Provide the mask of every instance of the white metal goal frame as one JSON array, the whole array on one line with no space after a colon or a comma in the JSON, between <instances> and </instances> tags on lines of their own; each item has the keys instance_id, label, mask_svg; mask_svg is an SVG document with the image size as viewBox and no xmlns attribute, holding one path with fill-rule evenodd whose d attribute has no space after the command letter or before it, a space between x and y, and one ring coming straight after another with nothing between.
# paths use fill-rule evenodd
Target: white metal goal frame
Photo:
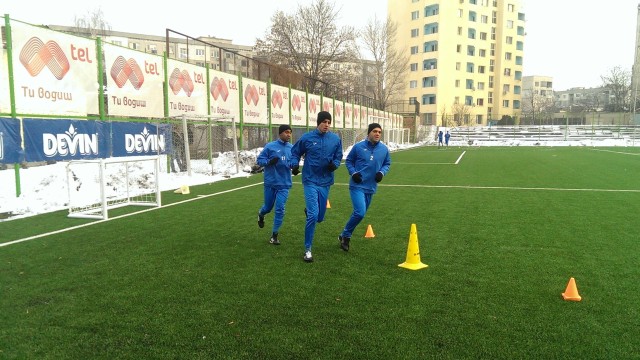
<instances>
[{"instance_id":1,"label":"white metal goal frame","mask_svg":"<svg viewBox=\"0 0 640 360\"><path fill-rule=\"evenodd\" d=\"M240 172L239 166L240 160L239 161L238 140L236 117L229 115L189 115L183 114L171 117L172 119L180 119L182 123L182 127L184 151L188 177L192 177L191 158L189 144L187 121L200 120L206 120L209 124L209 129L211 129L211 121L229 121L232 125L232 132L234 152L236 168L236 173ZM211 161L212 170L211 168L212 175L214 173L213 162ZM210 148L208 153L212 154L212 149ZM212 146L210 142L208 146Z\"/></svg>"},{"instance_id":2,"label":"white metal goal frame","mask_svg":"<svg viewBox=\"0 0 640 360\"><path fill-rule=\"evenodd\" d=\"M384 117L372 115L368 115L367 120L367 125L373 123L377 123L381 125L383 130L383 138L386 143L408 144L410 140L410 128L390 128L390 119Z\"/></svg>"},{"instance_id":3,"label":"white metal goal frame","mask_svg":"<svg viewBox=\"0 0 640 360\"><path fill-rule=\"evenodd\" d=\"M159 181L159 156L154 156L118 157L119 158L71 160L66 164L68 196L68 217L75 218L100 219L108 219L108 210L125 206L161 206L161 195Z\"/></svg>"}]
</instances>

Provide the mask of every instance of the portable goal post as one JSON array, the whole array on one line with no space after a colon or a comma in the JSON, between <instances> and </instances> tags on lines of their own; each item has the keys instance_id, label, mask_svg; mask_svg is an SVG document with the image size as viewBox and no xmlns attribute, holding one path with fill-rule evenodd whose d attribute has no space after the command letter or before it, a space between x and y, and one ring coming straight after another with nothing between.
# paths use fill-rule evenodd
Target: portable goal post
<instances>
[{"instance_id":1,"label":"portable goal post","mask_svg":"<svg viewBox=\"0 0 640 360\"><path fill-rule=\"evenodd\" d=\"M161 206L161 196L159 184L159 156L140 156L134 157L84 160L72 160L66 165L68 196L68 217L96 219L108 219L108 210L129 205L144 206Z\"/></svg>"}]
</instances>

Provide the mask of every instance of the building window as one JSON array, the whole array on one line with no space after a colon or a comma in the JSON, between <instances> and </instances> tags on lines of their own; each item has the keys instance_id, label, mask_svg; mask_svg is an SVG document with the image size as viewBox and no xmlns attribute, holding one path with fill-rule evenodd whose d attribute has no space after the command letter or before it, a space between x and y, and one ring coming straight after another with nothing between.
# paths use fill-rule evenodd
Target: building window
<instances>
[{"instance_id":1,"label":"building window","mask_svg":"<svg viewBox=\"0 0 640 360\"><path fill-rule=\"evenodd\" d=\"M504 71L504 75L507 76L511 76L511 69L509 68L505 68Z\"/></svg>"},{"instance_id":2,"label":"building window","mask_svg":"<svg viewBox=\"0 0 640 360\"><path fill-rule=\"evenodd\" d=\"M486 15L481 15L481 23L486 24L488 23L488 16Z\"/></svg>"},{"instance_id":3,"label":"building window","mask_svg":"<svg viewBox=\"0 0 640 360\"><path fill-rule=\"evenodd\" d=\"M487 40L487 33L485 32L481 32L479 37L481 41L482 40Z\"/></svg>"},{"instance_id":4,"label":"building window","mask_svg":"<svg viewBox=\"0 0 640 360\"><path fill-rule=\"evenodd\" d=\"M417 80L411 80L409 86L412 89L417 88Z\"/></svg>"},{"instance_id":5,"label":"building window","mask_svg":"<svg viewBox=\"0 0 640 360\"><path fill-rule=\"evenodd\" d=\"M509 52L506 52L505 55L505 60L511 60L512 56L513 55Z\"/></svg>"},{"instance_id":6,"label":"building window","mask_svg":"<svg viewBox=\"0 0 640 360\"><path fill-rule=\"evenodd\" d=\"M461 68L461 64L460 62L456 62L456 70L458 70L458 72Z\"/></svg>"},{"instance_id":7,"label":"building window","mask_svg":"<svg viewBox=\"0 0 640 360\"><path fill-rule=\"evenodd\" d=\"M471 28L469 28L468 31L468 38L471 39L475 39L476 37L476 30Z\"/></svg>"},{"instance_id":8,"label":"building window","mask_svg":"<svg viewBox=\"0 0 640 360\"><path fill-rule=\"evenodd\" d=\"M412 46L411 48L411 52L412 56L413 54L417 54L419 51L419 47L417 46Z\"/></svg>"},{"instance_id":9,"label":"building window","mask_svg":"<svg viewBox=\"0 0 640 360\"><path fill-rule=\"evenodd\" d=\"M478 125L482 125L483 123L483 115L478 114L477 116L476 114L476 124Z\"/></svg>"},{"instance_id":10,"label":"building window","mask_svg":"<svg viewBox=\"0 0 640 360\"><path fill-rule=\"evenodd\" d=\"M148 46L148 51L152 54L157 54L157 49L156 45L151 44L149 45Z\"/></svg>"},{"instance_id":11,"label":"building window","mask_svg":"<svg viewBox=\"0 0 640 360\"><path fill-rule=\"evenodd\" d=\"M479 56L482 57L486 57L486 50L484 49L480 49L479 52Z\"/></svg>"},{"instance_id":12,"label":"building window","mask_svg":"<svg viewBox=\"0 0 640 360\"><path fill-rule=\"evenodd\" d=\"M455 87L458 88L460 87L460 81L461 80L457 79L455 81Z\"/></svg>"},{"instance_id":13,"label":"building window","mask_svg":"<svg viewBox=\"0 0 640 360\"><path fill-rule=\"evenodd\" d=\"M183 59L186 59L188 57L188 53L186 48L180 48L179 50L180 54L179 57Z\"/></svg>"},{"instance_id":14,"label":"building window","mask_svg":"<svg viewBox=\"0 0 640 360\"><path fill-rule=\"evenodd\" d=\"M469 13L468 20L472 22L476 22L476 12L473 11L469 11Z\"/></svg>"},{"instance_id":15,"label":"building window","mask_svg":"<svg viewBox=\"0 0 640 360\"><path fill-rule=\"evenodd\" d=\"M484 90L485 86L484 82L478 82L477 85L477 89L480 90Z\"/></svg>"},{"instance_id":16,"label":"building window","mask_svg":"<svg viewBox=\"0 0 640 360\"><path fill-rule=\"evenodd\" d=\"M506 36L506 41L505 39L506 44L512 44L513 42L513 37L511 36Z\"/></svg>"},{"instance_id":17,"label":"building window","mask_svg":"<svg viewBox=\"0 0 640 360\"><path fill-rule=\"evenodd\" d=\"M456 47L456 51L457 53L461 53L461 46L459 43Z\"/></svg>"},{"instance_id":18,"label":"building window","mask_svg":"<svg viewBox=\"0 0 640 360\"><path fill-rule=\"evenodd\" d=\"M467 47L467 55L470 56L475 56L475 47L470 45L468 46Z\"/></svg>"},{"instance_id":19,"label":"building window","mask_svg":"<svg viewBox=\"0 0 640 360\"><path fill-rule=\"evenodd\" d=\"M467 63L466 66L466 71L469 73L474 73L474 63Z\"/></svg>"},{"instance_id":20,"label":"building window","mask_svg":"<svg viewBox=\"0 0 640 360\"><path fill-rule=\"evenodd\" d=\"M479 106L483 106L484 104L484 99L480 98L476 99L476 105Z\"/></svg>"},{"instance_id":21,"label":"building window","mask_svg":"<svg viewBox=\"0 0 640 360\"><path fill-rule=\"evenodd\" d=\"M463 11L462 9L458 9L458 17L461 18L463 17Z\"/></svg>"},{"instance_id":22,"label":"building window","mask_svg":"<svg viewBox=\"0 0 640 360\"><path fill-rule=\"evenodd\" d=\"M514 25L514 24L513 20L507 20L506 25L507 29L513 29Z\"/></svg>"},{"instance_id":23,"label":"building window","mask_svg":"<svg viewBox=\"0 0 640 360\"><path fill-rule=\"evenodd\" d=\"M489 76L489 80L488 87L491 88L494 86L494 76Z\"/></svg>"},{"instance_id":24,"label":"building window","mask_svg":"<svg viewBox=\"0 0 640 360\"><path fill-rule=\"evenodd\" d=\"M458 32L457 30L458 35L462 35L463 28L462 27L458 27Z\"/></svg>"},{"instance_id":25,"label":"building window","mask_svg":"<svg viewBox=\"0 0 640 360\"><path fill-rule=\"evenodd\" d=\"M410 65L410 69L413 73L413 71L417 71L418 67L418 64L417 63L413 63L411 64Z\"/></svg>"},{"instance_id":26,"label":"building window","mask_svg":"<svg viewBox=\"0 0 640 360\"><path fill-rule=\"evenodd\" d=\"M418 37L419 35L419 29L415 28L417 29L411 29L411 35L412 39L414 37Z\"/></svg>"},{"instance_id":27,"label":"building window","mask_svg":"<svg viewBox=\"0 0 640 360\"><path fill-rule=\"evenodd\" d=\"M138 43L132 42L129 44L131 49L138 50L140 46L139 45Z\"/></svg>"},{"instance_id":28,"label":"building window","mask_svg":"<svg viewBox=\"0 0 640 360\"><path fill-rule=\"evenodd\" d=\"M510 91L510 86L509 84L505 84L504 86L503 84L503 95L509 93Z\"/></svg>"},{"instance_id":29,"label":"building window","mask_svg":"<svg viewBox=\"0 0 640 360\"><path fill-rule=\"evenodd\" d=\"M475 82L471 79L467 79L466 82L466 89L471 90L475 90L474 83Z\"/></svg>"},{"instance_id":30,"label":"building window","mask_svg":"<svg viewBox=\"0 0 640 360\"><path fill-rule=\"evenodd\" d=\"M419 11L415 11L411 12L411 20L415 20L419 19Z\"/></svg>"},{"instance_id":31,"label":"building window","mask_svg":"<svg viewBox=\"0 0 640 360\"><path fill-rule=\"evenodd\" d=\"M195 55L198 56L204 56L205 54L205 50L203 49L196 49L195 51Z\"/></svg>"},{"instance_id":32,"label":"building window","mask_svg":"<svg viewBox=\"0 0 640 360\"><path fill-rule=\"evenodd\" d=\"M483 73L481 74L485 73L485 66L478 66L478 73Z\"/></svg>"},{"instance_id":33,"label":"building window","mask_svg":"<svg viewBox=\"0 0 640 360\"><path fill-rule=\"evenodd\" d=\"M509 100L503 100L503 107L508 108L509 108Z\"/></svg>"},{"instance_id":34,"label":"building window","mask_svg":"<svg viewBox=\"0 0 640 360\"><path fill-rule=\"evenodd\" d=\"M512 4L508 4L507 7L508 12L514 12L514 5Z\"/></svg>"}]
</instances>

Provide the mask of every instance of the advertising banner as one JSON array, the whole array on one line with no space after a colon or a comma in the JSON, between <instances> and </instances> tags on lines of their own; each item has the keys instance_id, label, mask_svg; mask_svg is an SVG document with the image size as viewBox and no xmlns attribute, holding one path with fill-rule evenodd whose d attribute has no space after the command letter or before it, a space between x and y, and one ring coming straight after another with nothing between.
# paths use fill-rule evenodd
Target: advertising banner
<instances>
[{"instance_id":1,"label":"advertising banner","mask_svg":"<svg viewBox=\"0 0 640 360\"><path fill-rule=\"evenodd\" d=\"M243 78L243 122L250 124L268 124L267 103L267 88L266 83L247 78Z\"/></svg>"},{"instance_id":2,"label":"advertising banner","mask_svg":"<svg viewBox=\"0 0 640 360\"><path fill-rule=\"evenodd\" d=\"M347 129L352 129L353 127L353 123L352 119L353 113L353 104L345 102L344 105L345 106L344 111L344 128Z\"/></svg>"},{"instance_id":3,"label":"advertising banner","mask_svg":"<svg viewBox=\"0 0 640 360\"><path fill-rule=\"evenodd\" d=\"M73 36L11 20L13 43L13 58L15 99L16 111L22 114L38 114L72 116L84 116L98 114L98 86L96 48L94 40Z\"/></svg>"},{"instance_id":4,"label":"advertising banner","mask_svg":"<svg viewBox=\"0 0 640 360\"><path fill-rule=\"evenodd\" d=\"M307 126L307 114L306 97L306 93L302 91L291 89L291 118L293 126Z\"/></svg>"},{"instance_id":5,"label":"advertising banner","mask_svg":"<svg viewBox=\"0 0 640 360\"><path fill-rule=\"evenodd\" d=\"M171 140L171 128L169 124L163 124L124 122L111 122L112 157L139 156L165 154L170 150Z\"/></svg>"},{"instance_id":6,"label":"advertising banner","mask_svg":"<svg viewBox=\"0 0 640 360\"><path fill-rule=\"evenodd\" d=\"M309 127L313 128L317 126L317 116L318 112L322 111L321 99L319 95L312 94L308 94L308 113L309 121L308 119Z\"/></svg>"},{"instance_id":7,"label":"advertising banner","mask_svg":"<svg viewBox=\"0 0 640 360\"><path fill-rule=\"evenodd\" d=\"M94 121L58 119L51 120L33 119L23 119L23 124L25 143L25 157L27 162L52 160L63 161L75 159L81 159L104 158L109 157L108 141L109 137L108 125L102 122Z\"/></svg>"},{"instance_id":8,"label":"advertising banner","mask_svg":"<svg viewBox=\"0 0 640 360\"><path fill-rule=\"evenodd\" d=\"M344 102L336 99L334 102L333 119L332 124L333 128L337 129L341 129L344 128Z\"/></svg>"},{"instance_id":9,"label":"advertising banner","mask_svg":"<svg viewBox=\"0 0 640 360\"><path fill-rule=\"evenodd\" d=\"M164 73L162 65L164 61L162 57L133 50L105 43L103 46L105 59L107 93L107 110L109 115L116 116L125 116L155 118L160 118L164 117L163 90Z\"/></svg>"},{"instance_id":10,"label":"advertising banner","mask_svg":"<svg viewBox=\"0 0 640 360\"><path fill-rule=\"evenodd\" d=\"M19 120L8 118L0 118L0 163L8 164L15 163L19 163L23 161L22 157L23 153L21 146L20 125Z\"/></svg>"},{"instance_id":11,"label":"advertising banner","mask_svg":"<svg viewBox=\"0 0 640 360\"><path fill-rule=\"evenodd\" d=\"M214 70L209 70L210 81L209 88L209 94L211 107L210 111L211 115L217 115L230 118L228 120L220 119L213 119L216 121L227 121L232 122L231 117L235 118L236 123L239 123L239 83L238 76L221 72Z\"/></svg>"},{"instance_id":12,"label":"advertising banner","mask_svg":"<svg viewBox=\"0 0 640 360\"><path fill-rule=\"evenodd\" d=\"M9 80L8 76L9 72L7 60L7 53L3 46L0 50L0 113L5 113L9 114L11 112L10 105Z\"/></svg>"},{"instance_id":13,"label":"advertising banner","mask_svg":"<svg viewBox=\"0 0 640 360\"><path fill-rule=\"evenodd\" d=\"M289 89L285 87L277 85L271 84L271 118L272 124L289 124L290 112Z\"/></svg>"},{"instance_id":14,"label":"advertising banner","mask_svg":"<svg viewBox=\"0 0 640 360\"><path fill-rule=\"evenodd\" d=\"M359 129L360 127L360 111L361 105L354 105L353 108L352 114L353 124L353 128L355 129Z\"/></svg>"},{"instance_id":15,"label":"advertising banner","mask_svg":"<svg viewBox=\"0 0 640 360\"><path fill-rule=\"evenodd\" d=\"M174 117L185 114L187 117L192 116L207 116L207 96L208 88L206 85L206 68L170 59L167 61L168 83L168 98L169 116Z\"/></svg>"}]
</instances>

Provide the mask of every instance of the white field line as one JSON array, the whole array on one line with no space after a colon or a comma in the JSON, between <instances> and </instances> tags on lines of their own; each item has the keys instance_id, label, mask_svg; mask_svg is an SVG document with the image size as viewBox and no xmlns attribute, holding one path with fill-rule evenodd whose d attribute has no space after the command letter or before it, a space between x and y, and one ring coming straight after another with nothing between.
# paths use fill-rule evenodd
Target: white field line
<instances>
[{"instance_id":1,"label":"white field line","mask_svg":"<svg viewBox=\"0 0 640 360\"><path fill-rule=\"evenodd\" d=\"M460 156L455 163L457 165L458 165L462 158L466 152L467 151L463 151L463 152Z\"/></svg>"},{"instance_id":2,"label":"white field line","mask_svg":"<svg viewBox=\"0 0 640 360\"><path fill-rule=\"evenodd\" d=\"M581 188L552 188L542 187L538 188L534 187L513 187L491 186L478 186L456 185L407 185L385 184L378 184L378 186L395 187L403 187L426 188L441 188L464 189L485 189L508 190L526 190L549 191L571 191L594 192L617 192L640 193L640 189L603 189Z\"/></svg>"},{"instance_id":3,"label":"white field line","mask_svg":"<svg viewBox=\"0 0 640 360\"><path fill-rule=\"evenodd\" d=\"M597 151L614 153L619 154L629 155L636 156L640 156L640 153L631 153L618 151L599 149L591 149L589 150Z\"/></svg>"},{"instance_id":4,"label":"white field line","mask_svg":"<svg viewBox=\"0 0 640 360\"><path fill-rule=\"evenodd\" d=\"M463 151L462 153L456 161L455 163L434 163L422 162L418 163L402 162L392 162L392 164L414 165L458 165L460 162L463 156L465 155L466 151Z\"/></svg>"},{"instance_id":5,"label":"white field line","mask_svg":"<svg viewBox=\"0 0 640 360\"><path fill-rule=\"evenodd\" d=\"M50 232L16 240L4 243L0 243L0 247L2 247L14 244L36 239L73 230L98 224L131 216L168 207L182 204L197 200L228 193L263 184L263 181L258 183L249 185L227 190L207 195L200 195L196 197L158 207L149 208L144 210L134 212L106 219L71 227Z\"/></svg>"}]
</instances>

